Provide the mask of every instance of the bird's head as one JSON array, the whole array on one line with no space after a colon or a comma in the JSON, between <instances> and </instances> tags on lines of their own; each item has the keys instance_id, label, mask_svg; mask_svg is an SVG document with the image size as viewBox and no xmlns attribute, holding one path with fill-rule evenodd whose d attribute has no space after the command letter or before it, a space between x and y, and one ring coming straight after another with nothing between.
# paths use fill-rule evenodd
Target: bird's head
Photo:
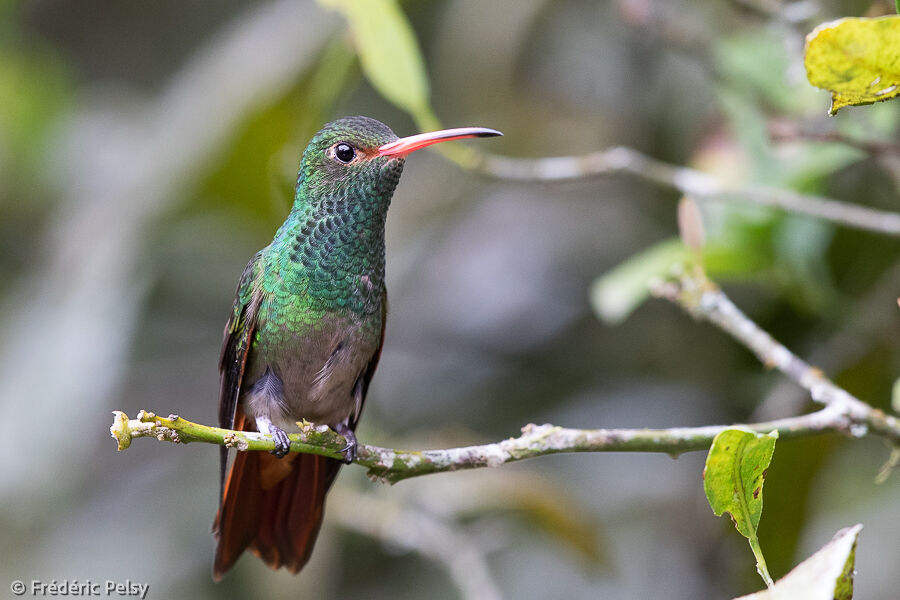
<instances>
[{"instance_id":1,"label":"bird's head","mask_svg":"<svg viewBox=\"0 0 900 600\"><path fill-rule=\"evenodd\" d=\"M341 202L349 201L372 202L386 209L401 174L406 157L409 153L436 143L465 138L499 136L500 132L491 129L474 127L444 130L400 138L387 126L372 118L357 116L342 118L328 123L312 138L303 155L298 176L297 200L314 206L322 201Z\"/></svg>"}]
</instances>

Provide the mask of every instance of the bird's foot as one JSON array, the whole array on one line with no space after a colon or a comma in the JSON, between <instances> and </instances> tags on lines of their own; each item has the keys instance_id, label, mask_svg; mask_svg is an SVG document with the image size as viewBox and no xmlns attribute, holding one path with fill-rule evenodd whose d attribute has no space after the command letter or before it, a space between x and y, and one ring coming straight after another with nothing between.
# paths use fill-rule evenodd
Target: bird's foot
<instances>
[{"instance_id":1,"label":"bird's foot","mask_svg":"<svg viewBox=\"0 0 900 600\"><path fill-rule=\"evenodd\" d=\"M341 451L343 458L345 464L350 464L356 459L357 455L358 442L354 431L348 425L341 423L334 427L336 432L345 438L346 445Z\"/></svg>"},{"instance_id":2,"label":"bird's foot","mask_svg":"<svg viewBox=\"0 0 900 600\"><path fill-rule=\"evenodd\" d=\"M282 458L287 455L290 449L290 441L286 432L273 424L269 418L265 416L261 416L256 418L257 429L260 433L272 435L275 447L270 453L278 458Z\"/></svg>"},{"instance_id":3,"label":"bird's foot","mask_svg":"<svg viewBox=\"0 0 900 600\"><path fill-rule=\"evenodd\" d=\"M286 432L275 426L270 427L270 432L273 438L275 445L275 449L270 452L278 458L282 458L287 455L290 449L290 441Z\"/></svg>"}]
</instances>

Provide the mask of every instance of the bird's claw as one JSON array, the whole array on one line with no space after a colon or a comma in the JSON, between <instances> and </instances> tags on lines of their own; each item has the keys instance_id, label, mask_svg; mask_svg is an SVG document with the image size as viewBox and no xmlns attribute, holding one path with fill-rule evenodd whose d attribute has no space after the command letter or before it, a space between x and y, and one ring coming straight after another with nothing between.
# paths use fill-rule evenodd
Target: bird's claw
<instances>
[{"instance_id":1,"label":"bird's claw","mask_svg":"<svg viewBox=\"0 0 900 600\"><path fill-rule=\"evenodd\" d=\"M278 458L282 458L287 455L290 449L290 441L285 431L277 427L273 426L269 429L276 447L270 453Z\"/></svg>"},{"instance_id":2,"label":"bird's claw","mask_svg":"<svg viewBox=\"0 0 900 600\"><path fill-rule=\"evenodd\" d=\"M342 423L335 426L335 431L339 434L344 437L347 443L345 447L340 450L345 464L350 464L356 459L357 455L358 442L354 431L348 426Z\"/></svg>"}]
</instances>

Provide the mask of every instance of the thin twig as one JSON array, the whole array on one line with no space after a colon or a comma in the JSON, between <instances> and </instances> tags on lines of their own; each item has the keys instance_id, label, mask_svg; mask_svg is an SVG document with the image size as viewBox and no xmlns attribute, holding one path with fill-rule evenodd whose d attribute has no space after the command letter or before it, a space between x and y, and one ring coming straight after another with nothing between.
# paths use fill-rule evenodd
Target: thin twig
<instances>
[{"instance_id":1,"label":"thin twig","mask_svg":"<svg viewBox=\"0 0 900 600\"><path fill-rule=\"evenodd\" d=\"M886 154L893 155L900 155L900 144L886 141L856 139L838 131L822 131L816 128L804 128L792 120L780 120L769 123L769 135L772 140L778 142L803 142L807 141L839 143L856 149L874 156Z\"/></svg>"},{"instance_id":2,"label":"thin twig","mask_svg":"<svg viewBox=\"0 0 900 600\"><path fill-rule=\"evenodd\" d=\"M748 202L820 218L846 226L893 236L900 236L900 214L861 206L820 196L802 194L785 189L753 184L734 184L694 169L672 165L652 158L628 147L615 147L581 156L569 156L528 159L511 158L493 155L481 156L473 168L487 175L508 180L549 182L612 174L625 173L674 189L699 201L721 201Z\"/></svg>"},{"instance_id":3,"label":"thin twig","mask_svg":"<svg viewBox=\"0 0 900 600\"><path fill-rule=\"evenodd\" d=\"M737 427L763 433L778 429L781 438L801 437L828 432L850 432L853 424L847 415L834 407L829 406L820 411L800 416L747 425L724 425L659 429L572 429L546 424L524 426L521 436L485 445L433 450L409 451L359 444L356 463L368 468L370 476L393 483L412 477L435 473L486 467L496 467L507 463L553 454L577 452L659 452L676 456L684 452L707 449L717 434L726 429ZM114 411L114 422L110 430L121 450L128 448L134 437L155 437L161 441L184 443L199 441L247 450L271 451L275 448L271 436L253 432L234 431L196 424L174 415L163 417L143 411L132 421L121 411ZM299 423L300 433L290 434L291 452L304 452L339 458L345 445L344 438L323 426ZM900 426L894 433L900 437Z\"/></svg>"},{"instance_id":4,"label":"thin twig","mask_svg":"<svg viewBox=\"0 0 900 600\"><path fill-rule=\"evenodd\" d=\"M853 436L862 437L870 431L895 442L900 442L900 419L890 415L863 402L827 378L821 370L812 366L791 352L751 320L716 286L699 269L686 270L677 280L664 282L654 286L654 293L675 303L697 319L707 321L717 326L756 354L763 364L777 369L808 391L813 400L840 414L851 424L849 430Z\"/></svg>"}]
</instances>

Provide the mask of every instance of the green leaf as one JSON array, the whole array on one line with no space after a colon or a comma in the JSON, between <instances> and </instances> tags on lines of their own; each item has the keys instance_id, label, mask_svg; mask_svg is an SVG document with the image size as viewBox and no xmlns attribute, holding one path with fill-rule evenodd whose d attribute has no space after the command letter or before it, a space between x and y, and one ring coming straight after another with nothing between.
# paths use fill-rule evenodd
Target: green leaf
<instances>
[{"instance_id":1,"label":"green leaf","mask_svg":"<svg viewBox=\"0 0 900 600\"><path fill-rule=\"evenodd\" d=\"M671 239L657 244L631 257L595 281L591 288L590 297L592 306L599 317L608 324L617 324L622 322L644 301L649 297L650 291L649 283L655 278L662 278L668 275L673 265L684 262L690 258L690 252L679 239Z\"/></svg>"},{"instance_id":2,"label":"green leaf","mask_svg":"<svg viewBox=\"0 0 900 600\"><path fill-rule=\"evenodd\" d=\"M831 541L777 582L770 588L751 595L743 596L734 600L779 600L783 598L794 600L851 600L853 596L853 581L855 565L855 552L858 535L862 527L861 523L839 531Z\"/></svg>"},{"instance_id":3,"label":"green leaf","mask_svg":"<svg viewBox=\"0 0 900 600\"><path fill-rule=\"evenodd\" d=\"M432 115L429 103L429 86L421 52L411 26L395 0L319 0L321 5L338 10L346 19L364 74L379 93L396 106L412 114L417 121L426 120Z\"/></svg>"},{"instance_id":4,"label":"green leaf","mask_svg":"<svg viewBox=\"0 0 900 600\"><path fill-rule=\"evenodd\" d=\"M749 538L757 529L763 507L762 490L765 472L771 461L777 436L777 430L765 435L738 429L730 429L722 432L715 438L708 455L704 472L704 490L715 515L720 516L725 512L730 513L739 532Z\"/></svg>"},{"instance_id":5,"label":"green leaf","mask_svg":"<svg viewBox=\"0 0 900 600\"><path fill-rule=\"evenodd\" d=\"M829 112L833 115L844 106L869 104L890 99L900 95L900 15L891 15L877 18L846 18L822 24L807 36L805 62L808 80L814 86L828 90L832 93L832 104Z\"/></svg>"},{"instance_id":6,"label":"green leaf","mask_svg":"<svg viewBox=\"0 0 900 600\"><path fill-rule=\"evenodd\" d=\"M704 471L704 490L711 507L718 517L728 511L739 532L748 539L756 557L759 572L767 584L771 583L757 537L757 530L763 507L762 490L766 471L771 461L778 435L777 430L765 435L738 429L728 429L716 436L708 454Z\"/></svg>"},{"instance_id":7,"label":"green leaf","mask_svg":"<svg viewBox=\"0 0 900 600\"><path fill-rule=\"evenodd\" d=\"M679 238L672 238L657 243L628 258L611 270L595 280L590 291L590 302L597 316L606 323L612 325L620 324L650 296L650 284L655 279L663 279L669 276L674 265L691 263L695 258ZM702 250L702 260L707 272L713 275L727 277L759 271L770 266L758 247L759 243L747 235L745 239L735 240L727 245L719 241L708 243Z\"/></svg>"}]
</instances>

